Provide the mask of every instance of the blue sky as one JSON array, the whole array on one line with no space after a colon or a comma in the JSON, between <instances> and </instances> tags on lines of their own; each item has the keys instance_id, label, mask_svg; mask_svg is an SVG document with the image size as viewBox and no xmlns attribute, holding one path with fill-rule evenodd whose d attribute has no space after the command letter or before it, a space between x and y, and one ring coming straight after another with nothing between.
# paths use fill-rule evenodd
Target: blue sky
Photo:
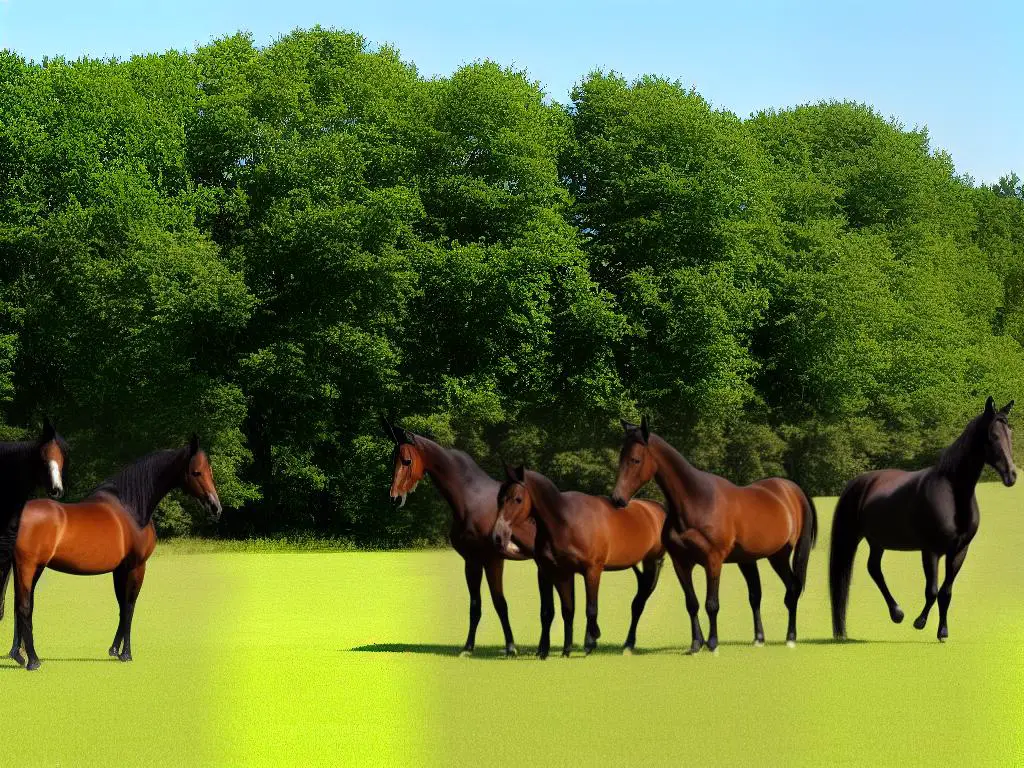
<instances>
[{"instance_id":1,"label":"blue sky","mask_svg":"<svg viewBox=\"0 0 1024 768\"><path fill-rule=\"evenodd\" d=\"M654 73L681 79L715 104L744 116L757 110L831 98L861 100L910 126L928 126L934 146L951 152L958 169L982 181L993 181L1010 169L1024 176L1024 57L1020 43L1024 28L1024 1L1002 0L977 4L867 0L860 2L675 2L589 3L525 0L500 5L460 0L384 0L355 3L302 0L268 3L233 0L115 0L0 0L0 44L36 61L44 56L127 56L135 53L191 48L237 30L248 30L261 45L295 28L320 25L359 31L373 43L391 43L425 75L447 74L463 63L484 57L529 70L555 100L565 101L573 84L593 68L613 69L627 76Z\"/></svg>"}]
</instances>

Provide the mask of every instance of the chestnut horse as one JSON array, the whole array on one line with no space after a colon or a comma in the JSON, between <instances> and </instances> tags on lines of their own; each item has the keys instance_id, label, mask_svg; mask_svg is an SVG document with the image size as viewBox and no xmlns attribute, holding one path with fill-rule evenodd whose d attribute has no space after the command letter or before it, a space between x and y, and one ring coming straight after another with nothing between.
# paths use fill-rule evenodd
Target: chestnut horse
<instances>
[{"instance_id":1,"label":"chestnut horse","mask_svg":"<svg viewBox=\"0 0 1024 768\"><path fill-rule=\"evenodd\" d=\"M22 641L28 658L27 670L37 669L41 664L34 647L32 623L35 586L45 568L77 575L94 575L112 572L115 592L120 608L119 622L109 654L123 661L131 661L131 626L135 606L143 581L147 561L155 548L156 536L152 518L156 506L171 490L179 488L203 502L216 519L220 515L221 507L206 454L199 447L198 437L194 436L183 449L158 451L141 459L101 484L82 502L70 504L47 500L34 500L25 505L15 547L15 589L17 621L10 656L20 664L26 663L20 652Z\"/></svg>"},{"instance_id":2,"label":"chestnut horse","mask_svg":"<svg viewBox=\"0 0 1024 768\"><path fill-rule=\"evenodd\" d=\"M26 502L36 487L43 486L52 498L61 498L64 489L63 475L68 453L67 444L46 418L39 439L30 441L0 442L0 619L4 612L4 600L23 508Z\"/></svg>"},{"instance_id":3,"label":"chestnut horse","mask_svg":"<svg viewBox=\"0 0 1024 768\"><path fill-rule=\"evenodd\" d=\"M632 568L638 579L637 593L632 602L632 619L623 650L624 655L632 653L636 640L636 629L647 601L656 586L665 551L661 536L666 513L661 505L649 500L634 500L619 510L608 498L576 492L561 492L550 479L537 472L506 466L507 477L498 494L499 516L493 533L496 546L506 549L515 544L516 532L531 517L537 522L534 556L538 566L538 582L540 591L542 632L537 654L542 659L548 656L550 645L550 628L554 617L553 586L559 591L564 625L563 657L569 656L572 648L573 622L575 602L575 573L584 575L587 619L584 647L587 655L595 648L601 633L598 624L598 594L602 572ZM642 572L635 566L643 564Z\"/></svg>"},{"instance_id":4,"label":"chestnut horse","mask_svg":"<svg viewBox=\"0 0 1024 768\"><path fill-rule=\"evenodd\" d=\"M526 524L516 530L520 548L512 552L494 545L491 534L497 517L497 495L500 484L489 476L464 452L446 449L429 439L406 431L382 417L383 427L395 444L392 461L393 469L390 496L393 502L403 505L425 474L429 475L451 508L453 515L449 536L453 547L464 560L465 577L470 596L469 631L462 655L470 655L474 651L476 633L481 615L481 577L486 574L492 601L503 628L506 654L514 656L517 652L508 616L507 602L503 593L503 569L505 560L523 560L531 558L534 535L532 525Z\"/></svg>"},{"instance_id":5,"label":"chestnut horse","mask_svg":"<svg viewBox=\"0 0 1024 768\"><path fill-rule=\"evenodd\" d=\"M834 635L838 640L846 638L846 613L853 562L860 539L867 538L870 548L867 569L884 597L892 621L899 624L905 616L887 586L880 566L884 550L921 551L925 580L925 604L913 627L923 629L937 597L939 608L938 640L945 641L948 636L947 617L953 584L979 526L979 509L974 491L986 463L995 468L1007 488L1015 484L1017 475L1013 460L1011 431L1007 419L1013 400L997 412L992 397L988 398L983 413L971 420L957 440L942 453L936 465L916 472L888 469L864 473L850 481L839 498L833 522L830 558L830 590ZM937 563L944 554L946 558L944 583L937 589Z\"/></svg>"},{"instance_id":6,"label":"chestnut horse","mask_svg":"<svg viewBox=\"0 0 1024 768\"><path fill-rule=\"evenodd\" d=\"M747 582L755 627L755 645L764 644L759 608L761 592L756 560L766 557L786 587L785 603L789 614L787 645L795 646L797 603L804 587L809 556L816 540L817 516L812 500L793 482L780 478L764 479L740 488L722 477L693 468L679 452L649 429L646 415L639 426L622 421L625 434L613 500L622 506L653 477L666 497L668 512L663 538L684 592L692 629L691 653L697 653L705 643L698 619L699 604L692 581L692 568L699 563L707 574L706 608L710 624L707 647L714 652L718 644L717 622L721 566L726 562L737 562Z\"/></svg>"}]
</instances>

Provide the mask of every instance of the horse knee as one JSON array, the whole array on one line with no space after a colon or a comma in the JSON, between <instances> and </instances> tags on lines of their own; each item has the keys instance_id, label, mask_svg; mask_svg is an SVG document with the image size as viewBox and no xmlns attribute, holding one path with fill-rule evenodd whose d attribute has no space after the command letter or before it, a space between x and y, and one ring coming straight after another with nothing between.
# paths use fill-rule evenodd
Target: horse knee
<instances>
[{"instance_id":1,"label":"horse knee","mask_svg":"<svg viewBox=\"0 0 1024 768\"><path fill-rule=\"evenodd\" d=\"M719 601L717 597L713 597L707 599L705 606L706 610L709 615L717 614L719 610Z\"/></svg>"},{"instance_id":2,"label":"horse knee","mask_svg":"<svg viewBox=\"0 0 1024 768\"><path fill-rule=\"evenodd\" d=\"M544 624L548 624L554 620L555 615L555 611L553 606L542 606L541 611L541 619Z\"/></svg>"}]
</instances>

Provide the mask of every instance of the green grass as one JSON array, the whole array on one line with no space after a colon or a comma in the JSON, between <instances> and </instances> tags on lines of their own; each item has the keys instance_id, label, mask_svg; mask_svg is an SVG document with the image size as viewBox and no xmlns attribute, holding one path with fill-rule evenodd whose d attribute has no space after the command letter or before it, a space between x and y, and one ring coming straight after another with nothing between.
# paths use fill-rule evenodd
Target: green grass
<instances>
[{"instance_id":1,"label":"green grass","mask_svg":"<svg viewBox=\"0 0 1024 768\"><path fill-rule=\"evenodd\" d=\"M753 648L745 587L736 567L728 567L723 580L719 654L681 655L690 637L680 588L668 565L640 626L638 655L619 656L635 581L630 573L606 574L601 592L601 647L595 656L537 661L531 656L538 634L535 570L531 563L508 564L505 581L521 657L499 658L500 628L486 595L476 658L455 656L464 639L467 605L460 558L452 551L241 554L188 554L171 546L152 561L137 612L134 642L136 661L127 666L105 658L116 617L109 577L86 579L47 573L39 587L36 625L43 670L32 675L8 666L0 670L9 711L5 760L18 765L304 765L521 765L836 764L911 765L940 763L1008 764L1024 760L1024 657L1020 646L1024 633L1024 489L981 488L982 528L957 582L950 617L950 643L935 641L937 612L923 633L910 627L924 592L918 555L889 552L882 565L909 619L893 626L859 553L851 599L850 644L831 644L826 581L827 549L832 502L820 501L823 535L812 561L800 618L801 645L786 649L781 585L768 567L762 567L767 648ZM582 588L579 584L576 634L583 641ZM560 644L560 618L552 640Z\"/></svg>"}]
</instances>

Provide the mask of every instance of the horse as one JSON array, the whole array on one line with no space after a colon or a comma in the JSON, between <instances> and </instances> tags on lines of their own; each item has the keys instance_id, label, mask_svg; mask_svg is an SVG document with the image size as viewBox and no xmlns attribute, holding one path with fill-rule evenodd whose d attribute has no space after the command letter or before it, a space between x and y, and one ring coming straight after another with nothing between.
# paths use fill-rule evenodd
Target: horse
<instances>
[{"instance_id":1,"label":"horse","mask_svg":"<svg viewBox=\"0 0 1024 768\"><path fill-rule=\"evenodd\" d=\"M518 547L508 550L495 546L491 535L497 516L497 494L500 484L488 475L464 452L444 448L432 440L405 430L381 417L385 431L395 444L392 459L393 468L390 495L392 501L401 507L425 474L429 475L449 505L453 514L449 537L452 546L464 560L464 572L470 598L468 637L460 655L469 656L474 652L476 632L482 614L480 591L482 575L486 575L492 601L503 628L506 655L513 656L517 654L503 590L504 560L522 561L532 557L534 531L528 523L516 529Z\"/></svg>"},{"instance_id":2,"label":"horse","mask_svg":"<svg viewBox=\"0 0 1024 768\"><path fill-rule=\"evenodd\" d=\"M43 486L52 498L60 498L64 491L63 477L68 455L68 445L46 417L41 434L36 440L12 442L0 442L0 619L4 612L4 599L23 507L35 488Z\"/></svg>"},{"instance_id":3,"label":"horse","mask_svg":"<svg viewBox=\"0 0 1024 768\"><path fill-rule=\"evenodd\" d=\"M694 468L678 451L649 429L646 415L639 426L621 421L625 433L612 500L621 507L653 477L666 497L668 512L662 537L684 592L692 630L690 653L697 653L705 644L698 618L699 604L692 581L692 570L697 563L705 569L707 577L706 609L710 624L706 647L713 652L718 648L717 616L719 609L719 582L723 562L737 563L746 581L754 620L754 645L764 645L764 636L760 614L761 587L756 561L766 557L786 587L785 602L789 614L786 646L795 647L797 606L805 584L809 557L817 536L817 512L811 499L794 482L781 478L766 478L741 488L719 476Z\"/></svg>"},{"instance_id":4,"label":"horse","mask_svg":"<svg viewBox=\"0 0 1024 768\"><path fill-rule=\"evenodd\" d=\"M964 562L969 545L978 531L980 518L975 489L986 463L994 468L1007 488L1015 484L1017 475L1012 455L1012 432L1007 421L1013 400L997 411L992 397L988 397L983 413L973 418L958 438L943 451L935 465L915 472L887 469L863 473L849 482L838 500L833 520L829 574L834 638L846 639L846 614L853 563L860 540L866 538L870 546L867 569L882 594L894 623L901 623L905 615L887 587L881 567L884 550L921 551L925 580L925 604L913 624L916 629L924 629L936 598L939 606L938 640L943 643L948 637L947 615L954 581ZM937 589L938 560L946 556L943 585Z\"/></svg>"},{"instance_id":5,"label":"horse","mask_svg":"<svg viewBox=\"0 0 1024 768\"><path fill-rule=\"evenodd\" d=\"M538 567L542 632L537 654L542 660L548 656L550 645L550 630L554 615L553 588L558 589L564 624L563 657L569 657L573 644L573 622L575 602L575 574L583 574L586 594L586 630L584 648L588 655L593 651L601 634L598 624L598 594L602 572L632 568L637 578L637 592L632 602L632 619L623 650L629 656L635 648L637 626L648 599L656 587L664 555L661 533L665 520L665 509L654 501L636 500L618 509L609 498L576 492L561 492L549 478L537 472L506 466L506 478L498 493L498 516L493 535L496 546L505 549L515 545L516 532L530 517L536 522L536 536L533 551Z\"/></svg>"},{"instance_id":6,"label":"horse","mask_svg":"<svg viewBox=\"0 0 1024 768\"><path fill-rule=\"evenodd\" d=\"M177 488L200 500L216 521L222 510L206 454L200 449L198 438L194 434L186 448L154 452L140 459L99 485L80 503L63 503L42 498L25 504L15 547L15 567L16 627L10 657L20 664L26 664L19 649L23 646L28 659L26 669L39 669L40 663L34 645L32 622L35 586L45 568L76 575L113 574L114 589L120 610L118 626L108 654L124 662L131 661L131 626L136 602L143 583L147 561L155 548L156 535L152 517L157 504L171 491Z\"/></svg>"}]
</instances>

